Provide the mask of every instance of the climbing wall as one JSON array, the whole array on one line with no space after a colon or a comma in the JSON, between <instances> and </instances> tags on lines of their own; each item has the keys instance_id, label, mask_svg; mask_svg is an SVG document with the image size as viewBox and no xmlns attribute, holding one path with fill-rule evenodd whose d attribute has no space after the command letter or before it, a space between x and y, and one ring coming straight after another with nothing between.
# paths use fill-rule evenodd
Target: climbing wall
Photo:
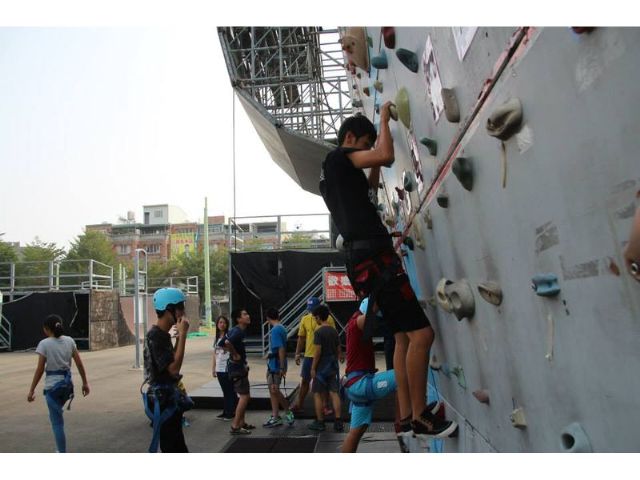
<instances>
[{"instance_id":1,"label":"climbing wall","mask_svg":"<svg viewBox=\"0 0 640 480\"><path fill-rule=\"evenodd\" d=\"M351 75L354 106L378 125L377 107L392 100L398 120L390 123L397 159L392 167L383 169L384 186L378 191L379 212L390 230L403 233L397 240L410 278L437 333L430 368L430 398L439 397L447 403L447 415L460 424L459 438L433 442L431 451L519 452L639 451L640 289L626 273L621 255L640 193L640 163L635 155L639 149L640 57L635 51L640 35L637 28L597 28L592 31L567 28L480 28L476 29L367 27L360 43L354 42L345 53ZM366 48L369 71L356 64L365 62L357 48ZM347 29L342 32L358 39L358 33Z\"/></svg>"}]
</instances>

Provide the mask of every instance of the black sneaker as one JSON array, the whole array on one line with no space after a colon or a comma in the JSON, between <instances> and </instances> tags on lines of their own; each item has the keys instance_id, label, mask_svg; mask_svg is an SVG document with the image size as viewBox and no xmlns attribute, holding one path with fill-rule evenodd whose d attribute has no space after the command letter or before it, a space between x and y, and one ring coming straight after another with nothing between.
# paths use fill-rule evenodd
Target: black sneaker
<instances>
[{"instance_id":1,"label":"black sneaker","mask_svg":"<svg viewBox=\"0 0 640 480\"><path fill-rule=\"evenodd\" d=\"M224 420L226 416L227 415L223 412L221 413L215 417L216 419L220 420Z\"/></svg>"},{"instance_id":2,"label":"black sneaker","mask_svg":"<svg viewBox=\"0 0 640 480\"><path fill-rule=\"evenodd\" d=\"M344 430L344 425L341 419L336 419L333 425L334 431L339 432L343 432Z\"/></svg>"},{"instance_id":3,"label":"black sneaker","mask_svg":"<svg viewBox=\"0 0 640 480\"><path fill-rule=\"evenodd\" d=\"M420 435L432 436L436 438L456 437L458 432L458 424L454 421L443 420L432 414L429 410L425 410L417 420L411 420L411 427L415 436Z\"/></svg>"},{"instance_id":4,"label":"black sneaker","mask_svg":"<svg viewBox=\"0 0 640 480\"><path fill-rule=\"evenodd\" d=\"M400 421L399 428L396 432L398 442L402 453L410 453L408 442L409 437L413 436L412 428L410 422L410 417L408 417Z\"/></svg>"}]
</instances>

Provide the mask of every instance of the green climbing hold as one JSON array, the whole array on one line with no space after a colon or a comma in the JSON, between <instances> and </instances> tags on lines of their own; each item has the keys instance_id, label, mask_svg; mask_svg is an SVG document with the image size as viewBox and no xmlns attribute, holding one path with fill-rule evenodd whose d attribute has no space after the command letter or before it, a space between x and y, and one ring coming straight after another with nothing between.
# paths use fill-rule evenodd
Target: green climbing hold
<instances>
[{"instance_id":1,"label":"green climbing hold","mask_svg":"<svg viewBox=\"0 0 640 480\"><path fill-rule=\"evenodd\" d=\"M439 194L436 199L437 202L440 207L444 208L448 208L449 206L449 200L448 195L443 193L444 194Z\"/></svg>"},{"instance_id":2,"label":"green climbing hold","mask_svg":"<svg viewBox=\"0 0 640 480\"><path fill-rule=\"evenodd\" d=\"M374 68L379 69L384 69L388 68L388 62L386 54L384 50L383 50L378 54L380 55L374 56L371 60L371 64Z\"/></svg>"},{"instance_id":3,"label":"green climbing hold","mask_svg":"<svg viewBox=\"0 0 640 480\"><path fill-rule=\"evenodd\" d=\"M376 80L375 82L374 80L374 86L375 90L379 92L379 93L383 93L383 83L380 81Z\"/></svg>"},{"instance_id":4,"label":"green climbing hold","mask_svg":"<svg viewBox=\"0 0 640 480\"><path fill-rule=\"evenodd\" d=\"M424 145L428 150L430 154L430 155L435 156L437 155L437 142L434 140L427 137L423 137L420 139L420 143Z\"/></svg>"},{"instance_id":5,"label":"green climbing hold","mask_svg":"<svg viewBox=\"0 0 640 480\"><path fill-rule=\"evenodd\" d=\"M403 48L399 48L396 52L397 57L404 66L414 73L417 73L419 68L419 64L417 56L414 52Z\"/></svg>"},{"instance_id":6,"label":"green climbing hold","mask_svg":"<svg viewBox=\"0 0 640 480\"><path fill-rule=\"evenodd\" d=\"M367 36L367 43L369 48L373 48L373 41L371 37L369 36Z\"/></svg>"},{"instance_id":7,"label":"green climbing hold","mask_svg":"<svg viewBox=\"0 0 640 480\"><path fill-rule=\"evenodd\" d=\"M403 244L410 250L413 251L414 249L414 242L412 238L408 236L403 240Z\"/></svg>"},{"instance_id":8,"label":"green climbing hold","mask_svg":"<svg viewBox=\"0 0 640 480\"><path fill-rule=\"evenodd\" d=\"M363 106L363 104L361 100L353 100L352 102L352 106L355 108L362 108Z\"/></svg>"},{"instance_id":9,"label":"green climbing hold","mask_svg":"<svg viewBox=\"0 0 640 480\"><path fill-rule=\"evenodd\" d=\"M409 102L409 98L407 90L403 87L397 92L395 100L395 104L397 109L398 116L401 121L408 130L411 124L411 119Z\"/></svg>"},{"instance_id":10,"label":"green climbing hold","mask_svg":"<svg viewBox=\"0 0 640 480\"><path fill-rule=\"evenodd\" d=\"M456 177L462 185L466 190L471 191L473 187L473 168L471 160L467 158L463 157L457 157L453 163L452 167L452 171Z\"/></svg>"}]
</instances>

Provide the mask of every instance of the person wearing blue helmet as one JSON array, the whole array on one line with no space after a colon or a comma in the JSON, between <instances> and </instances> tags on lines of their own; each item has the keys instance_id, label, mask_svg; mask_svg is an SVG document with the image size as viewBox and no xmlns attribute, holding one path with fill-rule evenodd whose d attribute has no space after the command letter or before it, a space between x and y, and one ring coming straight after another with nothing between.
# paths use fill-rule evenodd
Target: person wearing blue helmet
<instances>
[{"instance_id":1,"label":"person wearing blue helmet","mask_svg":"<svg viewBox=\"0 0 640 480\"><path fill-rule=\"evenodd\" d=\"M310 389L311 373L311 368L315 352L314 339L314 334L318 325L312 313L314 309L320 305L320 298L313 296L307 300L307 309L300 321L298 332L298 339L294 358L296 365L300 365L302 360L301 377L297 398L291 408L293 412L302 413L304 401ZM328 324L335 329L335 319L330 315L328 320ZM327 407L324 414L329 415L333 412ZM328 404L328 396L325 394L325 404ZM301 360L301 353L304 349L304 354Z\"/></svg>"},{"instance_id":2,"label":"person wearing blue helmet","mask_svg":"<svg viewBox=\"0 0 640 480\"><path fill-rule=\"evenodd\" d=\"M162 452L184 453L188 451L182 429L183 412L191 407L190 400L178 387L181 377L180 371L184 358L187 334L189 329L189 322L185 315L185 294L177 288L160 288L152 297L157 316L157 322L147 333L144 344L144 372L145 382L149 384L148 390L143 394L146 412L152 421L154 432L149 451L156 452L159 445ZM175 349L172 345L169 332L175 324L178 334Z\"/></svg>"}]
</instances>

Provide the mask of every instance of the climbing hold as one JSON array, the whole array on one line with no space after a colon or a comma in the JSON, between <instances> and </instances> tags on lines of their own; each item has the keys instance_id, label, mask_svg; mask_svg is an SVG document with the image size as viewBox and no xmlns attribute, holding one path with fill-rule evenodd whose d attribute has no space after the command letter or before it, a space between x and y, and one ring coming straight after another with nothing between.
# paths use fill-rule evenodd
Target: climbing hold
<instances>
[{"instance_id":1,"label":"climbing hold","mask_svg":"<svg viewBox=\"0 0 640 480\"><path fill-rule=\"evenodd\" d=\"M408 192L413 192L417 187L417 180L415 172L411 171L403 171L403 182L404 190Z\"/></svg>"},{"instance_id":2,"label":"climbing hold","mask_svg":"<svg viewBox=\"0 0 640 480\"><path fill-rule=\"evenodd\" d=\"M453 282L443 277L438 283L436 287L436 295L439 306L445 311L450 313L452 310L449 297L446 292L446 288L453 283Z\"/></svg>"},{"instance_id":3,"label":"climbing hold","mask_svg":"<svg viewBox=\"0 0 640 480\"><path fill-rule=\"evenodd\" d=\"M430 363L429 365L431 369L436 371L440 370L441 366L441 364L438 360L435 354L431 357Z\"/></svg>"},{"instance_id":4,"label":"climbing hold","mask_svg":"<svg viewBox=\"0 0 640 480\"><path fill-rule=\"evenodd\" d=\"M362 108L363 106L363 102L360 100L356 99L352 101L352 106L355 108Z\"/></svg>"},{"instance_id":5,"label":"climbing hold","mask_svg":"<svg viewBox=\"0 0 640 480\"><path fill-rule=\"evenodd\" d=\"M383 203L379 203L377 206L377 210L378 212L382 212L382 214L385 210L385 207Z\"/></svg>"},{"instance_id":6,"label":"climbing hold","mask_svg":"<svg viewBox=\"0 0 640 480\"><path fill-rule=\"evenodd\" d=\"M532 289L540 296L555 296L560 292L560 288L558 284L558 277L554 274L551 273L547 274L539 274L535 275L532 279Z\"/></svg>"},{"instance_id":7,"label":"climbing hold","mask_svg":"<svg viewBox=\"0 0 640 480\"><path fill-rule=\"evenodd\" d=\"M473 168L471 160L467 158L463 157L457 157L453 163L452 167L452 171L456 177L462 185L466 190L471 191L473 187Z\"/></svg>"},{"instance_id":8,"label":"climbing hold","mask_svg":"<svg viewBox=\"0 0 640 480\"><path fill-rule=\"evenodd\" d=\"M364 87L363 89L363 93L368 96L370 96L370 91L369 87Z\"/></svg>"},{"instance_id":9,"label":"climbing hold","mask_svg":"<svg viewBox=\"0 0 640 480\"><path fill-rule=\"evenodd\" d=\"M380 106L379 104L375 104L374 108L377 115L378 114L381 112L379 112Z\"/></svg>"},{"instance_id":10,"label":"climbing hold","mask_svg":"<svg viewBox=\"0 0 640 480\"><path fill-rule=\"evenodd\" d=\"M450 378L451 375L451 371L447 363L443 363L440 370L447 378Z\"/></svg>"},{"instance_id":11,"label":"climbing hold","mask_svg":"<svg viewBox=\"0 0 640 480\"><path fill-rule=\"evenodd\" d=\"M522 429L526 428L527 426L526 420L524 414L524 410L521 408L517 408L511 413L510 418L511 423L513 427L517 428Z\"/></svg>"},{"instance_id":12,"label":"climbing hold","mask_svg":"<svg viewBox=\"0 0 640 480\"><path fill-rule=\"evenodd\" d=\"M395 187L396 193L397 191L397 196L400 201L404 201L405 197L405 190L399 187Z\"/></svg>"},{"instance_id":13,"label":"climbing hold","mask_svg":"<svg viewBox=\"0 0 640 480\"><path fill-rule=\"evenodd\" d=\"M358 88L356 84L354 83L352 86L353 89L356 90L358 89L356 88Z\"/></svg>"},{"instance_id":14,"label":"climbing hold","mask_svg":"<svg viewBox=\"0 0 640 480\"><path fill-rule=\"evenodd\" d=\"M397 121L398 119L398 113L396 105L392 104L389 106L389 110L390 116L394 121Z\"/></svg>"},{"instance_id":15,"label":"climbing hold","mask_svg":"<svg viewBox=\"0 0 640 480\"><path fill-rule=\"evenodd\" d=\"M445 293L448 298L451 309L460 322L463 318L471 319L475 312L475 302L472 290L466 278L445 286Z\"/></svg>"},{"instance_id":16,"label":"climbing hold","mask_svg":"<svg viewBox=\"0 0 640 480\"><path fill-rule=\"evenodd\" d=\"M457 377L458 383L461 388L466 389L466 378L465 380L464 372L462 366L456 366L451 370L451 374L452 374Z\"/></svg>"},{"instance_id":17,"label":"climbing hold","mask_svg":"<svg viewBox=\"0 0 640 480\"><path fill-rule=\"evenodd\" d=\"M363 27L348 27L345 33L341 40L342 48L347 53L347 57L353 61L355 65L365 71L369 71L369 64L368 51L365 30Z\"/></svg>"},{"instance_id":18,"label":"climbing hold","mask_svg":"<svg viewBox=\"0 0 640 480\"><path fill-rule=\"evenodd\" d=\"M580 424L575 422L566 427L562 432L561 437L561 450L566 453L592 453L592 448L589 439Z\"/></svg>"},{"instance_id":19,"label":"climbing hold","mask_svg":"<svg viewBox=\"0 0 640 480\"><path fill-rule=\"evenodd\" d=\"M374 89L380 93L384 92L383 91L383 84L381 81L377 80L375 81L374 82Z\"/></svg>"},{"instance_id":20,"label":"climbing hold","mask_svg":"<svg viewBox=\"0 0 640 480\"><path fill-rule=\"evenodd\" d=\"M360 72L359 71L356 75L357 78L360 79L362 78L362 76Z\"/></svg>"},{"instance_id":21,"label":"climbing hold","mask_svg":"<svg viewBox=\"0 0 640 480\"><path fill-rule=\"evenodd\" d=\"M411 226L411 233L417 247L423 250L424 250L425 246L421 230L417 222L413 222Z\"/></svg>"},{"instance_id":22,"label":"climbing hold","mask_svg":"<svg viewBox=\"0 0 640 480\"><path fill-rule=\"evenodd\" d=\"M397 93L395 99L395 103L398 117L408 130L411 124L411 117L410 112L409 97L406 88L401 88Z\"/></svg>"},{"instance_id":23,"label":"climbing hold","mask_svg":"<svg viewBox=\"0 0 640 480\"><path fill-rule=\"evenodd\" d=\"M367 36L367 44L369 48L373 48L373 39L369 36Z\"/></svg>"},{"instance_id":24,"label":"climbing hold","mask_svg":"<svg viewBox=\"0 0 640 480\"><path fill-rule=\"evenodd\" d=\"M413 239L409 236L406 236L402 243L410 250L413 251L414 249L414 243Z\"/></svg>"},{"instance_id":25,"label":"climbing hold","mask_svg":"<svg viewBox=\"0 0 640 480\"><path fill-rule=\"evenodd\" d=\"M393 216L390 213L386 212L383 215L383 222L389 227L393 227L395 224L395 220Z\"/></svg>"},{"instance_id":26,"label":"climbing hold","mask_svg":"<svg viewBox=\"0 0 640 480\"><path fill-rule=\"evenodd\" d=\"M428 150L430 154L430 155L435 156L437 155L437 142L434 140L427 137L423 137L420 139L420 143L424 145Z\"/></svg>"},{"instance_id":27,"label":"climbing hold","mask_svg":"<svg viewBox=\"0 0 640 480\"><path fill-rule=\"evenodd\" d=\"M395 47L395 28L393 27L382 27L382 29L381 29L384 42L385 46L390 49L394 49Z\"/></svg>"},{"instance_id":28,"label":"climbing hold","mask_svg":"<svg viewBox=\"0 0 640 480\"><path fill-rule=\"evenodd\" d=\"M502 301L502 291L498 283L490 281L478 284L477 288L482 298L489 303L495 305L500 305Z\"/></svg>"},{"instance_id":29,"label":"climbing hold","mask_svg":"<svg viewBox=\"0 0 640 480\"><path fill-rule=\"evenodd\" d=\"M449 204L449 199L447 194L446 193L442 193L437 196L436 200L439 206L443 208L448 208Z\"/></svg>"},{"instance_id":30,"label":"climbing hold","mask_svg":"<svg viewBox=\"0 0 640 480\"><path fill-rule=\"evenodd\" d=\"M401 49L396 50L396 56L404 66L414 73L417 73L419 68L419 64L417 56L414 52L403 48L399 48Z\"/></svg>"},{"instance_id":31,"label":"climbing hold","mask_svg":"<svg viewBox=\"0 0 640 480\"><path fill-rule=\"evenodd\" d=\"M571 27L571 28L573 32L579 34L590 33L596 28L594 27Z\"/></svg>"},{"instance_id":32,"label":"climbing hold","mask_svg":"<svg viewBox=\"0 0 640 480\"><path fill-rule=\"evenodd\" d=\"M335 245L337 250L344 251L344 238L339 234L336 239Z\"/></svg>"},{"instance_id":33,"label":"climbing hold","mask_svg":"<svg viewBox=\"0 0 640 480\"><path fill-rule=\"evenodd\" d=\"M490 403L489 391L487 390L477 390L471 393L480 403L486 404Z\"/></svg>"},{"instance_id":34,"label":"climbing hold","mask_svg":"<svg viewBox=\"0 0 640 480\"><path fill-rule=\"evenodd\" d=\"M457 100L453 89L446 88L442 88L441 94L443 101L445 113L446 118L449 122L456 123L460 121L460 112Z\"/></svg>"},{"instance_id":35,"label":"climbing hold","mask_svg":"<svg viewBox=\"0 0 640 480\"><path fill-rule=\"evenodd\" d=\"M376 56L372 57L371 61L371 65L375 68L379 70L388 68L388 62L386 54L384 50L383 50Z\"/></svg>"},{"instance_id":36,"label":"climbing hold","mask_svg":"<svg viewBox=\"0 0 640 480\"><path fill-rule=\"evenodd\" d=\"M424 220L427 227L427 229L431 230L433 227L432 217L431 216L430 211L429 209L425 209L425 213L423 215L423 220Z\"/></svg>"},{"instance_id":37,"label":"climbing hold","mask_svg":"<svg viewBox=\"0 0 640 480\"><path fill-rule=\"evenodd\" d=\"M486 128L489 135L504 141L511 137L520 128L522 121L522 106L520 100L516 98L511 98L491 113L487 120Z\"/></svg>"}]
</instances>

